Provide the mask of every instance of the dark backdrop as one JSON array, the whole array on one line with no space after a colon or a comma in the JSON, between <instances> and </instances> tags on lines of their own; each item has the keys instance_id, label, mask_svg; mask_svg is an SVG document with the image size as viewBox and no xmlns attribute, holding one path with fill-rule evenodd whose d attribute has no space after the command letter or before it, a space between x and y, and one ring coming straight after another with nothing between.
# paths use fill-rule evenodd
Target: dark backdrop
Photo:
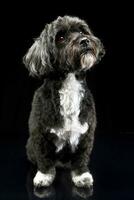
<instances>
[{"instance_id":1,"label":"dark backdrop","mask_svg":"<svg viewBox=\"0 0 134 200\"><path fill-rule=\"evenodd\" d=\"M113 133L120 133L127 132L131 133L134 131L133 118L133 81L132 64L133 54L131 51L132 47L132 20L131 5L122 2L117 4L115 1L99 2L95 1L77 2L77 4L70 2L48 2L44 3L38 2L30 4L26 3L14 3L5 5L3 9L2 20L2 34L1 41L4 45L2 52L1 65L1 79L2 85L1 96L1 122L0 131L11 137L27 137L27 123L32 99L34 91L42 82L36 79L30 78L27 71L22 63L22 59L28 48L33 44L33 39L39 36L45 25L60 15L62 16L66 14L80 17L86 20L93 31L103 42L106 50L106 54L103 60L89 72L87 78L89 86L94 96L96 104L98 123L98 129L106 134Z\"/></svg>"},{"instance_id":2,"label":"dark backdrop","mask_svg":"<svg viewBox=\"0 0 134 200\"><path fill-rule=\"evenodd\" d=\"M62 16L66 14L80 17L86 20L93 31L103 42L106 50L106 54L102 61L87 73L87 80L89 88L91 89L95 99L98 123L96 133L96 138L92 156L90 168L95 180L94 189L94 199L112 199L123 200L134 199L133 185L134 175L134 162L133 158L134 148L134 131L133 114L134 110L133 101L134 101L133 94L134 87L133 76L133 20L133 6L127 1L90 1L64 1L60 2L54 1L45 1L22 2L18 1L9 3L6 0L5 5L1 5L0 20L1 33L0 44L1 53L0 64L0 79L1 83L0 98L0 163L1 178L0 185L0 199L12 200L23 199L28 199L26 188L26 181L29 167L26 157L25 145L28 137L28 120L32 99L35 89L41 85L42 81L30 77L22 62L22 59L26 52L33 42L33 38L37 38L43 29L46 23L50 22L60 15ZM63 190L61 179L60 181L59 191L57 194L62 195L68 200L68 194L64 195L67 189ZM64 181L66 187L66 181Z\"/></svg>"}]
</instances>

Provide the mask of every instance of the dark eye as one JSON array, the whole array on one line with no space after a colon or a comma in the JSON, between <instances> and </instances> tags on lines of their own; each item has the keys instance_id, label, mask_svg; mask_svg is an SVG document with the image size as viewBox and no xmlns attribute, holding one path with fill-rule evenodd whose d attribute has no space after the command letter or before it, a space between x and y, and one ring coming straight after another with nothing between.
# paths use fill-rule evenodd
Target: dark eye
<instances>
[{"instance_id":1,"label":"dark eye","mask_svg":"<svg viewBox=\"0 0 134 200\"><path fill-rule=\"evenodd\" d=\"M56 38L56 43L63 43L65 40L65 36L66 32L65 31L61 31L57 33Z\"/></svg>"},{"instance_id":2,"label":"dark eye","mask_svg":"<svg viewBox=\"0 0 134 200\"><path fill-rule=\"evenodd\" d=\"M89 33L84 27L80 27L79 29L79 33L82 34L89 34Z\"/></svg>"},{"instance_id":3,"label":"dark eye","mask_svg":"<svg viewBox=\"0 0 134 200\"><path fill-rule=\"evenodd\" d=\"M59 43L64 42L64 36L60 36L58 39L58 42L61 42Z\"/></svg>"}]
</instances>

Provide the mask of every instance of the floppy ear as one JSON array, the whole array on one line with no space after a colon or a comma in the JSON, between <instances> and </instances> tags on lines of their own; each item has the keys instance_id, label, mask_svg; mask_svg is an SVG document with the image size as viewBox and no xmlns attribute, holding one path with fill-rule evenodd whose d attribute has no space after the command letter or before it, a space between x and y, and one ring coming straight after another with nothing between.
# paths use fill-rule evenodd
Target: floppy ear
<instances>
[{"instance_id":1,"label":"floppy ear","mask_svg":"<svg viewBox=\"0 0 134 200\"><path fill-rule=\"evenodd\" d=\"M36 40L34 43L23 58L23 62L30 72L30 75L34 76L35 75L39 75L39 71L42 66L41 57L41 51L40 40Z\"/></svg>"},{"instance_id":2,"label":"floppy ear","mask_svg":"<svg viewBox=\"0 0 134 200\"><path fill-rule=\"evenodd\" d=\"M34 43L29 49L25 56L23 58L23 62L28 69L30 73L30 75L34 76L38 76L43 75L44 69L45 67L42 62L41 55L41 50L42 52L41 47L42 49L41 44L41 43L40 39L36 39Z\"/></svg>"},{"instance_id":3,"label":"floppy ear","mask_svg":"<svg viewBox=\"0 0 134 200\"><path fill-rule=\"evenodd\" d=\"M44 31L43 31L41 36L35 40L34 44L31 47L23 58L23 62L28 69L30 73L30 75L35 76L41 76L45 74L43 73L47 73L50 68L49 56L46 50L46 44Z\"/></svg>"},{"instance_id":4,"label":"floppy ear","mask_svg":"<svg viewBox=\"0 0 134 200\"><path fill-rule=\"evenodd\" d=\"M99 39L99 48L98 61L96 62L98 62L104 57L105 53L105 49L103 44Z\"/></svg>"}]
</instances>

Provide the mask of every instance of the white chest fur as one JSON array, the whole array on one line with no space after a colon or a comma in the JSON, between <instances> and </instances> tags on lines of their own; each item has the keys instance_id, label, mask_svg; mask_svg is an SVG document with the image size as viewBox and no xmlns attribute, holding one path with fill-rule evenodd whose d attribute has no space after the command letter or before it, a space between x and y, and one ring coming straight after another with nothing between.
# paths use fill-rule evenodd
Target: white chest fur
<instances>
[{"instance_id":1,"label":"white chest fur","mask_svg":"<svg viewBox=\"0 0 134 200\"><path fill-rule=\"evenodd\" d=\"M82 86L81 82L77 81L74 74L72 73L71 72L65 80L60 91L59 90L60 98L60 112L64 119L64 127L60 129L51 129L51 132L55 133L58 136L58 140L55 145L57 146L57 152L61 150L66 143L67 142L71 145L72 151L74 151L79 142L80 135L85 133L86 132L88 128L88 124L86 123L83 125L81 125L81 124L78 117L80 112L80 103L84 95L84 91L85 92Z\"/></svg>"}]
</instances>

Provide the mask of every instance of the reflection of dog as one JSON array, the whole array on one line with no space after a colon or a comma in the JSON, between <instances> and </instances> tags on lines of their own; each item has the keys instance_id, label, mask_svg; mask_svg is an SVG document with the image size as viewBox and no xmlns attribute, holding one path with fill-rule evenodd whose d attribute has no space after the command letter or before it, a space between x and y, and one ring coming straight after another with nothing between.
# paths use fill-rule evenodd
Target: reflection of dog
<instances>
[{"instance_id":1,"label":"reflection of dog","mask_svg":"<svg viewBox=\"0 0 134 200\"><path fill-rule=\"evenodd\" d=\"M49 186L53 181L56 173L55 168L57 161L64 163L70 161L72 173L71 171L72 180L76 186L81 187L83 186L88 187L93 184L93 179L87 167L93 144L93 137L96 124L95 108L92 96L86 85L85 75L86 71L92 67L96 63L97 63L104 54L103 46L99 39L93 35L85 21L75 17L63 16L65 17L59 17L50 24L47 24L40 36L34 43L24 58L24 63L29 70L31 75L43 76L45 80L42 86L36 91L33 99L32 108L29 120L29 126L30 136L27 143L27 153L29 160L36 164L38 169L37 173L34 179L34 186Z\"/></svg>"}]
</instances>

